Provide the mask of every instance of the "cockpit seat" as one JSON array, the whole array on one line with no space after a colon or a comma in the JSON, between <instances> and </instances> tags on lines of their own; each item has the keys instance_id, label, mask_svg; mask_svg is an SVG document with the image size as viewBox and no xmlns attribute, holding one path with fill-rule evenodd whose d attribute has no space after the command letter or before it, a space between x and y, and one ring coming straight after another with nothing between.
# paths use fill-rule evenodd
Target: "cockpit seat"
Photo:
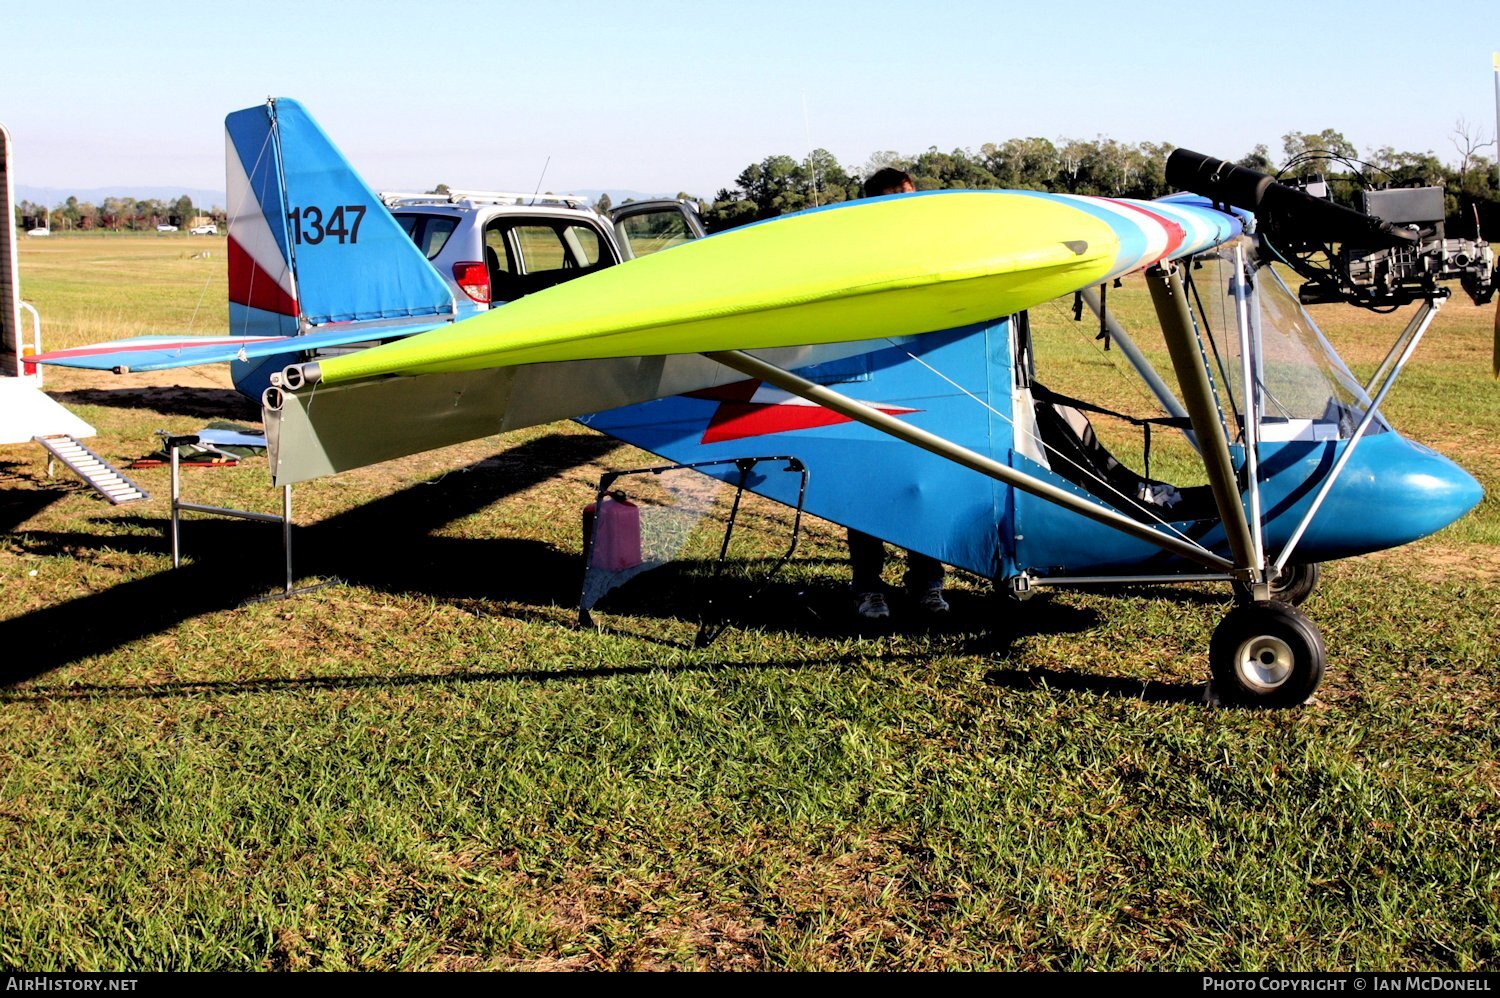
<instances>
[{"instance_id":1,"label":"cockpit seat","mask_svg":"<svg viewBox=\"0 0 1500 998\"><path fill-rule=\"evenodd\" d=\"M1202 519L1217 516L1209 486L1177 488L1165 482L1142 476L1119 461L1099 440L1083 408L1122 419L1143 427L1148 466L1151 425L1175 426L1185 421L1169 418L1141 420L1057 394L1033 382L1032 391L1037 428L1052 471L1133 518L1149 521L1159 518L1173 521Z\"/></svg>"}]
</instances>

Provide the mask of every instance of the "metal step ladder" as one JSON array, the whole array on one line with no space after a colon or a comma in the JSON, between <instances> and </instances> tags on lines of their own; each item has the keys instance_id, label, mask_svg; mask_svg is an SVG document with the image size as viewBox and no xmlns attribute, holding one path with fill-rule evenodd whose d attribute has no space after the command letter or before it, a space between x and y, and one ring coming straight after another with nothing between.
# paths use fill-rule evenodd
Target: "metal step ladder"
<instances>
[{"instance_id":1,"label":"metal step ladder","mask_svg":"<svg viewBox=\"0 0 1500 998\"><path fill-rule=\"evenodd\" d=\"M151 495L122 474L105 460L70 435L60 434L32 438L50 453L48 474L52 474L52 458L59 460L101 495L113 504L118 505L149 499Z\"/></svg>"}]
</instances>

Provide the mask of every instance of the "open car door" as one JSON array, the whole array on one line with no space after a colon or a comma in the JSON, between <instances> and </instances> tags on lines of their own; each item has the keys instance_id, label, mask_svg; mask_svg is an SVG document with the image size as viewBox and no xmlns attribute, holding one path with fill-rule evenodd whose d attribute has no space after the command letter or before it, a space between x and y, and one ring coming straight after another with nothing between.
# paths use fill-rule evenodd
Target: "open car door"
<instances>
[{"instance_id":1,"label":"open car door","mask_svg":"<svg viewBox=\"0 0 1500 998\"><path fill-rule=\"evenodd\" d=\"M626 259L641 257L702 237L706 234L692 201L679 199L660 199L630 202L611 209L609 215L613 223L617 241Z\"/></svg>"}]
</instances>

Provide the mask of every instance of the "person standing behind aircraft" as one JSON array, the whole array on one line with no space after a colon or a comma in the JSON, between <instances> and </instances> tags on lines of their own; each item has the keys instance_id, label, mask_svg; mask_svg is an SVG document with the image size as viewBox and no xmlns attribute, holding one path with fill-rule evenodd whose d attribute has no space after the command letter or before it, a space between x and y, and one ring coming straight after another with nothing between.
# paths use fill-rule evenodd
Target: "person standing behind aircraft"
<instances>
[{"instance_id":1,"label":"person standing behind aircraft","mask_svg":"<svg viewBox=\"0 0 1500 998\"><path fill-rule=\"evenodd\" d=\"M881 577L885 559L885 543L876 537L849 527L847 536L852 574L852 587L856 595L858 616L866 620L879 620L891 616ZM904 585L922 610L931 614L946 614L950 608L942 593L945 571L941 563L928 556L908 551ZM875 173L864 182L864 196L869 197L913 192L917 189L910 173L886 166Z\"/></svg>"}]
</instances>

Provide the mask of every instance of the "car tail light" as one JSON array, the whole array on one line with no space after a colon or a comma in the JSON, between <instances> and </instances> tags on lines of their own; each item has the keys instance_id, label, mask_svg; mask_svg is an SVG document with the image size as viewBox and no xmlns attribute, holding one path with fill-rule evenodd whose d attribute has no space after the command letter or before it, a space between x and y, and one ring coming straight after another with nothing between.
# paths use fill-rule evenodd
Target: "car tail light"
<instances>
[{"instance_id":1,"label":"car tail light","mask_svg":"<svg viewBox=\"0 0 1500 998\"><path fill-rule=\"evenodd\" d=\"M460 262L454 264L452 268L455 281L468 296L477 302L488 304L492 298L488 272L486 265L480 262Z\"/></svg>"}]
</instances>

